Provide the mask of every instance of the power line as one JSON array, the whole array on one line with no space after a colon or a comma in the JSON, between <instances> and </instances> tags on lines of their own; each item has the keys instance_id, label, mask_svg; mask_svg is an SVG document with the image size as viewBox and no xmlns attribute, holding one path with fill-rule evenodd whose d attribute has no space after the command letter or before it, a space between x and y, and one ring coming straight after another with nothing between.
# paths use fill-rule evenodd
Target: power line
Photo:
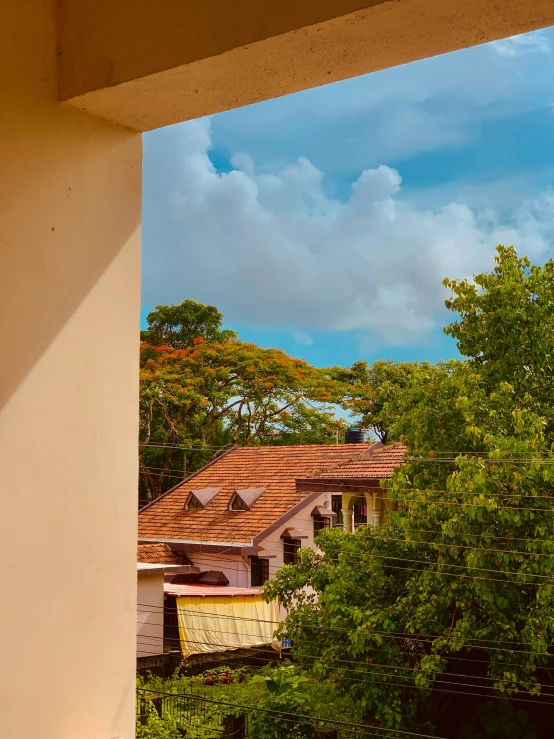
<instances>
[{"instance_id":1,"label":"power line","mask_svg":"<svg viewBox=\"0 0 554 739\"><path fill-rule=\"evenodd\" d=\"M514 680L510 679L469 675L462 673L444 671L439 669L427 672L427 671L404 665L395 665L376 663L372 661L362 663L358 660L347 660L328 656L324 657L310 654L302 654L297 658L316 660L324 666L328 663L347 664L365 666L369 670L355 670L344 668L347 672L352 672L356 674L363 673L368 671L372 674L386 674L371 671L370 668L376 667L396 671L408 672L420 675L430 676L432 672L436 672L440 675L445 675L460 678L483 680L504 684L513 684ZM182 640L152 635L138 634L138 639L150 639L167 643L176 643L180 645ZM214 633L265 638L267 634L251 634L210 628L210 633ZM229 649L230 644L220 644L216 642L204 642L186 638L184 643L211 646L220 646ZM434 656L446 661L450 660L448 655L424 654L423 656ZM138 621L138 625L161 626L161 624ZM322 646L317 642L303 640L302 644L308 644L316 646ZM509 665L521 667L520 663L501 663L502 668ZM534 669L544 669L550 671L554 669L538 665ZM261 650L274 655L276 650ZM437 681L452 684L452 681L442 681ZM193 627L188 627L192 631L198 630ZM475 661L461 658L462 661ZM554 698L554 694L545 694ZM491 664L482 661L478 661L484 664ZM375 647L371 651L378 651ZM455 683L463 686L463 683ZM465 687L475 687L470 685Z\"/></svg>"},{"instance_id":2,"label":"power line","mask_svg":"<svg viewBox=\"0 0 554 739\"><path fill-rule=\"evenodd\" d=\"M486 660L467 657L460 657L450 653L445 654L427 653L421 656L435 656L448 661L471 662L486 665L491 664L490 660ZM384 638L388 637L407 642L414 641L429 646L432 642L417 638L418 635L396 635L378 633ZM530 654L534 656L553 658L554 654L547 652L520 652L524 654ZM146 621L136 621L140 626L152 626L163 627L165 623ZM521 662L515 662L503 661L496 663L502 667L521 667ZM151 636L150 638L181 644L180 639L172 639L168 637L161 637ZM554 667L549 667L545 665L536 665L535 669L554 673ZM496 649L493 647L474 645L469 644L468 649ZM320 647L322 643L303 639L301 643ZM166 615L152 611L138 611L138 613L149 613L155 616ZM379 647L366 645L367 650L374 652L379 651ZM329 658L336 661L359 664L359 661L347 660L336 660ZM441 673L457 675L468 678L473 676L459 673ZM218 633L238 634L241 632L229 632L218 629ZM320 659L320 657L308 655L301 656ZM167 608L168 612L174 612L178 609ZM267 653L275 654L275 650L271 650ZM284 621L279 623L286 625ZM511 652L514 650L502 650ZM315 627L322 629L326 627Z\"/></svg>"},{"instance_id":3,"label":"power line","mask_svg":"<svg viewBox=\"0 0 554 739\"><path fill-rule=\"evenodd\" d=\"M506 696L492 694L486 691L498 689L493 686L483 686L455 681L432 678L433 686L423 686L410 683L401 683L397 681L405 678L406 676L367 670L353 670L346 668L339 668L342 672L351 673L355 675L366 674L372 677L382 677L391 679L385 681L381 680L373 681L380 685L420 690L432 692L434 690L441 692L460 694L458 690L449 690L445 688L435 688L434 684L438 683L455 688L471 688L483 691L479 693L470 693L462 690L462 694L503 700ZM229 645L215 642L202 642L186 639L187 644L203 646L221 647L223 651L229 650ZM536 702L529 699L517 697L509 693L510 699L521 702ZM537 700L547 697L554 697L554 693L541 693L536 696ZM257 651L276 654L274 650L263 650L257 647ZM541 700L541 705L554 705L554 702ZM367 680L355 680L351 677L351 682L365 683ZM268 661L261 657L252 657L260 661ZM533 697L531 691L524 691ZM516 688L515 692L520 692Z\"/></svg>"},{"instance_id":4,"label":"power line","mask_svg":"<svg viewBox=\"0 0 554 739\"><path fill-rule=\"evenodd\" d=\"M429 567L439 568L443 567L461 569L473 572L486 572L498 575L513 575L519 578L526 578L543 579L544 583L523 582L519 580L504 579L484 577L472 577L476 580L485 580L523 585L524 584L541 584L550 586L550 583L554 584L554 577L548 574L535 573L522 570L506 570L445 562L439 562L431 560L409 559L402 555L397 556L368 552L356 557L349 557L345 552L334 558L324 554L320 555L323 565L327 561L356 564L367 563L367 559L379 559L406 562L413 564L420 564ZM420 572L429 571L418 568L399 568L385 563L384 567ZM280 554L283 550L262 545L262 552L276 552ZM430 546L450 546L439 542L417 542L418 546L424 544ZM212 560L227 563L231 562L215 557L211 557L209 552L198 552ZM533 555L535 553L501 550L507 553L518 555L523 554ZM317 551L311 547L300 547L298 551L306 550ZM437 572L437 573L456 577L457 573ZM380 541L393 541L402 542L402 540L384 538ZM415 542L405 541L406 546L412 546ZM554 556L554 554L544 554L541 556ZM229 547L229 555L234 554ZM486 551L478 547L477 551ZM459 574L460 577L471 577ZM307 531L307 529L298 529L302 531ZM463 545L451 545L455 546L465 546Z\"/></svg>"},{"instance_id":5,"label":"power line","mask_svg":"<svg viewBox=\"0 0 554 739\"><path fill-rule=\"evenodd\" d=\"M403 736L416 737L423 739L443 739L424 734L397 729L390 729L376 726L343 721L302 714L294 714L257 707L211 699L204 696L197 696L200 700L231 707L262 712L269 715L282 716L291 716L290 720L296 723L301 720L308 721L314 721L339 727L368 730L390 733L396 733ZM191 697L186 694L165 693L160 691L148 691L145 689L138 689L143 692L175 698L180 697L184 698ZM376 736L383 736L382 732Z\"/></svg>"},{"instance_id":6,"label":"power line","mask_svg":"<svg viewBox=\"0 0 554 739\"><path fill-rule=\"evenodd\" d=\"M450 638L454 640L462 639L466 642L478 642L475 648L489 649L491 650L552 657L549 652L536 652L528 650L507 649L495 646L495 639L468 637L460 633L430 635L405 633L397 634L381 631L364 631L359 628L324 626L306 622L294 624L298 627L316 629L320 631L328 631L346 633L354 633L372 636L405 640L438 639L445 639ZM209 617L215 617L237 621L272 624L278 626L285 622L268 619L251 618L206 611L200 612L180 607L173 608L150 606L146 604L137 604L138 606L150 608L165 609L171 612L177 612L187 613L204 618ZM525 646L525 642L500 639L497 641L502 644L512 644ZM478 644L481 642L492 642L494 646Z\"/></svg>"}]
</instances>

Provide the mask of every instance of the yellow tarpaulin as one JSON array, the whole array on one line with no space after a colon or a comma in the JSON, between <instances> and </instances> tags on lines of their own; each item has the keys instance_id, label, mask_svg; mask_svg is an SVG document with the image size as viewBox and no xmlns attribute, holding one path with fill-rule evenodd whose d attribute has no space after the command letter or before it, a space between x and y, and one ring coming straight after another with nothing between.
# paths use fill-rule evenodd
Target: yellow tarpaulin
<instances>
[{"instance_id":1,"label":"yellow tarpaulin","mask_svg":"<svg viewBox=\"0 0 554 739\"><path fill-rule=\"evenodd\" d=\"M189 596L176 598L179 630L182 653L185 658L194 653L219 652L232 649L266 645L278 646L273 636L280 619L278 602L265 603L260 596L240 596L205 596L199 597Z\"/></svg>"}]
</instances>

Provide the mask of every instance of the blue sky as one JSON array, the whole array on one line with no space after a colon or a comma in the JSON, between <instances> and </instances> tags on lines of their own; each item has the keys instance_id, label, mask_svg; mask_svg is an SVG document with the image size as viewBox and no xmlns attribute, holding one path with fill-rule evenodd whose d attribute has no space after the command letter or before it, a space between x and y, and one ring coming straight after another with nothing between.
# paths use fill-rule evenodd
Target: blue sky
<instances>
[{"instance_id":1,"label":"blue sky","mask_svg":"<svg viewBox=\"0 0 554 739\"><path fill-rule=\"evenodd\" d=\"M144 138L143 315L156 304L176 303L188 297L217 306L224 313L226 326L239 330L240 337L267 346L276 346L318 365L349 364L358 359L436 360L456 356L456 347L440 330L449 319L444 310L443 277L464 277L491 268L495 243L512 243L538 263L554 256L554 29L547 30L406 65L149 133Z\"/></svg>"}]
</instances>

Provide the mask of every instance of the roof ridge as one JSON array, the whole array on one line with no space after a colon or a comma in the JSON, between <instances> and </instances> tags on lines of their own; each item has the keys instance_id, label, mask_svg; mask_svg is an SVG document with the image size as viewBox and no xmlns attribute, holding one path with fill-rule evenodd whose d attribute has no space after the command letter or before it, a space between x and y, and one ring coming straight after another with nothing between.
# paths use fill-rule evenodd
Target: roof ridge
<instances>
[{"instance_id":1,"label":"roof ridge","mask_svg":"<svg viewBox=\"0 0 554 739\"><path fill-rule=\"evenodd\" d=\"M309 444L287 445L273 445L269 444L265 445L251 446L243 445L234 447L235 449L244 450L262 450L307 449L334 449L354 446L356 447L367 446L367 442L362 443L352 444L338 444L334 443L326 444Z\"/></svg>"},{"instance_id":2,"label":"roof ridge","mask_svg":"<svg viewBox=\"0 0 554 739\"><path fill-rule=\"evenodd\" d=\"M332 466L323 467L312 472L311 475L319 475L326 471L331 471L340 468L360 459L364 459L376 453L385 448L380 441L372 443L367 449L359 454L351 456L345 460L342 460ZM373 448L379 444L380 446L376 449Z\"/></svg>"},{"instance_id":3,"label":"roof ridge","mask_svg":"<svg viewBox=\"0 0 554 739\"><path fill-rule=\"evenodd\" d=\"M322 468L311 474L320 476L326 472L338 470L354 462L376 458L390 450L400 447L406 448L406 445L401 442L394 442L388 445L385 445L378 441L371 445L369 449L362 453L340 462L334 466ZM378 444L381 446L376 446Z\"/></svg>"}]
</instances>

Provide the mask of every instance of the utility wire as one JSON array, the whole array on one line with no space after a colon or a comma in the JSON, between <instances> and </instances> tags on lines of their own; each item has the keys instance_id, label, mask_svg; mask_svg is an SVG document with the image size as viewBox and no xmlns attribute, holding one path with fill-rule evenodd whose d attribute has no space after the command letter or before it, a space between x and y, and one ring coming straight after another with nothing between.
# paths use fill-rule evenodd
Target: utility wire
<instances>
[{"instance_id":1,"label":"utility wire","mask_svg":"<svg viewBox=\"0 0 554 739\"><path fill-rule=\"evenodd\" d=\"M406 640L418 640L445 639L450 638L454 640L462 639L467 642L478 642L474 646L478 648L541 656L554 656L547 652L537 652L526 650L509 649L497 647L494 639L470 637L458 633L426 635L405 633L401 634L393 634L389 632L371 630L367 631L362 630L365 624L361 624L359 628L327 626L323 626L307 622L299 622L293 626L324 631L363 634L363 635ZM178 606L174 609L161 606L153 607L161 609L166 608L168 611L186 613L204 618L213 617L238 621L272 624L277 626L281 625L283 621L236 616L207 611L199 612ZM497 643L520 645L524 646L525 642L499 639ZM482 642L492 642L492 646L479 644ZM146 604L137 604L142 607ZM145 605L150 609L152 606Z\"/></svg>"},{"instance_id":2,"label":"utility wire","mask_svg":"<svg viewBox=\"0 0 554 739\"><path fill-rule=\"evenodd\" d=\"M294 714L257 707L211 699L203 696L199 696L200 700L221 705L226 705L231 707L257 711L269 715L291 717L290 720L296 723L300 721L310 721L319 722L339 727L368 730L382 732L376 736L383 736L387 734L394 733L404 736L411 737L417 737L420 739L443 739L424 734L397 729L389 729L377 726L340 721L335 719L332 720L320 717L302 714ZM148 691L144 688L139 691L173 698L177 697L188 698L187 694L164 693L159 691Z\"/></svg>"},{"instance_id":3,"label":"utility wire","mask_svg":"<svg viewBox=\"0 0 554 739\"><path fill-rule=\"evenodd\" d=\"M375 672L372 668L382 668L394 672L398 671L412 673L416 675L426 675L435 681L469 687L481 687L490 688L495 686L478 686L450 681L443 681L430 676L436 672L440 676L488 681L495 683L513 685L514 679L498 678L483 676L469 675L462 673L444 671L439 669L428 671L414 667L377 663L372 661L366 662L336 658L329 656L324 657L310 654L295 655L300 660L311 659L328 668L330 663L345 664L363 666L368 669L360 670L354 670L350 668L339 668L355 674L363 673L388 675L388 673ZM173 639L166 637L139 634L138 639L150 639L160 642L181 644L180 639ZM186 638L184 643L211 646L220 646L229 650L230 644L220 644L216 642L204 642ZM218 633L242 636L249 636L265 638L266 634L244 634L213 629L210 629L210 633ZM447 661L449 656L437 655L421 655L425 656L435 656ZM276 654L275 650L268 650L260 649L260 651L270 654ZM162 625L157 624L138 622L139 625ZM549 670L554 668L539 666L535 668ZM303 642L303 644L321 645L316 642ZM549 697L554 697L554 693L545 693ZM521 668L521 664L511 663ZM502 663L503 668L507 663Z\"/></svg>"}]
</instances>

